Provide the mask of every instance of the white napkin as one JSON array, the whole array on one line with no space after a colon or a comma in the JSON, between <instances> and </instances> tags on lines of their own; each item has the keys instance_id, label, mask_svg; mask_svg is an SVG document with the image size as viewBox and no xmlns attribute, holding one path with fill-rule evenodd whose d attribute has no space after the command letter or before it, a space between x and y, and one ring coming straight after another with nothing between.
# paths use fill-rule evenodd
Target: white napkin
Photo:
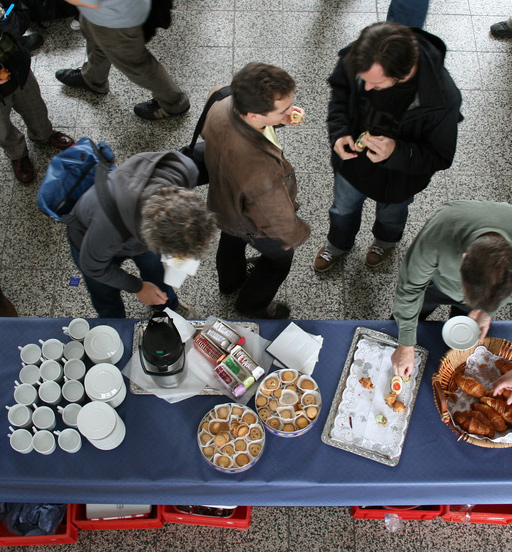
<instances>
[{"instance_id":1,"label":"white napkin","mask_svg":"<svg viewBox=\"0 0 512 552\"><path fill-rule=\"evenodd\" d=\"M323 344L323 337L310 334L304 331L292 321L287 327L267 348L267 352L279 360L285 367L296 369L307 375L312 374L318 359L318 356Z\"/></svg>"},{"instance_id":2,"label":"white napkin","mask_svg":"<svg viewBox=\"0 0 512 552\"><path fill-rule=\"evenodd\" d=\"M183 343L186 343L190 338L194 337L196 330L194 326L186 319L174 311L167 307L163 312L166 312L173 321L181 337Z\"/></svg>"},{"instance_id":3,"label":"white napkin","mask_svg":"<svg viewBox=\"0 0 512 552\"><path fill-rule=\"evenodd\" d=\"M197 272L200 262L198 259L189 258L183 259L170 256L162 255L161 260L165 271L164 278L164 283L177 289L181 286L188 275L194 276Z\"/></svg>"}]
</instances>

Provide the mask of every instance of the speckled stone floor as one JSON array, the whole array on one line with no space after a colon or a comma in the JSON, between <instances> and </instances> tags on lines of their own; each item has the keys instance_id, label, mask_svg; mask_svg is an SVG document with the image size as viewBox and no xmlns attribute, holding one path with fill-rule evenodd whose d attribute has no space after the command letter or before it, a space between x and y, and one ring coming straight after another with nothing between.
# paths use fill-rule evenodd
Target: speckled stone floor
<instances>
[{"instance_id":1,"label":"speckled stone floor","mask_svg":"<svg viewBox=\"0 0 512 552\"><path fill-rule=\"evenodd\" d=\"M188 113L169 121L153 123L138 119L131 110L135 103L149 99L148 93L132 84L116 70L111 71L110 93L100 97L81 91L65 90L53 75L58 68L81 66L86 52L81 34L70 29L68 20L60 20L41 32L47 41L34 57L32 65L56 128L77 137L86 136L107 141L116 153L119 164L135 153L180 147L188 142L210 86L231 80L232 73L249 61L258 60L283 66L297 81L296 103L307 111L307 121L302 127L278 130L286 155L297 170L301 216L312 225L312 238L297 251L292 270L277 297L289 303L295 319L388 319L400 260L419 229L437 206L452 198L512 201L512 147L510 128L512 117L512 40L495 41L489 34L489 26L512 15L512 0L432 0L425 29L441 37L448 47L446 64L462 92L464 121L460 124L458 150L452 168L436 175L429 187L414 199L404 239L388 262L374 270L365 267L364 256L371 239L372 201L366 203L362 227L353 251L328 274L318 277L311 267L314 255L325 237L332 194L332 179L325 121L329 91L326 79L336 63L337 51L356 37L363 27L385 17L389 0L175 0L172 28L160 32L149 46L189 95L193 106ZM352 520L349 508L254 508L250 530L246 531L174 525L143 531L82 532L76 545L12 548L19 551L67 550L71 552L154 552L211 550L215 552L245 551L352 552L433 552L512 551L511 530L504 526L448 523L441 520L404 522L402 532L389 533L383 521ZM70 258L63 228L42 215L35 206L37 184L27 188L15 182L8 159L0 154L1 183L0 188L0 272L2 288L15 304L20 315L41 317L96 316L83 285L75 288L68 283L78 273ZM232 297L218 294L213 252L202 264L197 276L186 281L178 294L202 315L235 316ZM40 181L54 152L51 148L30 144L30 152ZM148 311L134 300L127 297L129 317L145 317ZM510 319L510 309L504 309L497 318ZM447 313L440 309L433 317L442 318ZM24 128L19 118L13 116L19 127Z\"/></svg>"}]
</instances>

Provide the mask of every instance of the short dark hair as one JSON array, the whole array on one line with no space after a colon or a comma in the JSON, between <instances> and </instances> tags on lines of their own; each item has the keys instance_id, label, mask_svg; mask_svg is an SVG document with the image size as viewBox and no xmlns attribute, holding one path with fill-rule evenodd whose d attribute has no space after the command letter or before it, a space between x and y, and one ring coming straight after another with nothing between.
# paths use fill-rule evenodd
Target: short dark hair
<instances>
[{"instance_id":1,"label":"short dark hair","mask_svg":"<svg viewBox=\"0 0 512 552\"><path fill-rule=\"evenodd\" d=\"M240 114L245 115L250 112L264 115L274 110L275 106L275 101L295 91L295 82L291 76L284 70L275 66L257 62L251 62L234 75L231 85L233 101L234 106Z\"/></svg>"},{"instance_id":2,"label":"short dark hair","mask_svg":"<svg viewBox=\"0 0 512 552\"><path fill-rule=\"evenodd\" d=\"M473 241L469 247L464 258L460 269L466 301L472 308L480 308L488 312L494 312L502 301L512 293L512 248L501 235L494 233L488 233L480 236Z\"/></svg>"},{"instance_id":3,"label":"short dark hair","mask_svg":"<svg viewBox=\"0 0 512 552\"><path fill-rule=\"evenodd\" d=\"M376 63L382 65L385 76L399 80L404 79L412 70L418 61L419 57L419 47L413 31L408 27L392 22L381 22L365 27L359 37L352 45L348 54L345 59L353 77L362 72L366 72Z\"/></svg>"},{"instance_id":4,"label":"short dark hair","mask_svg":"<svg viewBox=\"0 0 512 552\"><path fill-rule=\"evenodd\" d=\"M196 192L176 185L169 185L161 188L147 198L143 204L141 212L141 231L143 239L152 252L178 257L186 257L201 258L207 251L216 229L215 215L208 210L205 203Z\"/></svg>"}]
</instances>

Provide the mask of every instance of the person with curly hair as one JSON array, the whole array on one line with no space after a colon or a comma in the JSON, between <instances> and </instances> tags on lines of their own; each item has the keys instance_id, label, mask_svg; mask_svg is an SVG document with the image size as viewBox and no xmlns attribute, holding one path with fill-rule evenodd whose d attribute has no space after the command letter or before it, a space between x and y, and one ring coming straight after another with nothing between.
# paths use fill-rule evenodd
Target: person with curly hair
<instances>
[{"instance_id":1,"label":"person with curly hair","mask_svg":"<svg viewBox=\"0 0 512 552\"><path fill-rule=\"evenodd\" d=\"M130 235L126 238L109 218L103 209L94 185L83 195L72 210L67 228L73 260L82 273L94 307L101 318L122 318L126 316L120 290L135 294L143 304L160 309L167 307L176 310L180 304L172 287L165 284L161 255L183 258L201 258L206 252L216 229L215 218L208 210L204 202L193 189L198 173L196 166L187 156L175 151L137 153L108 175L108 186L123 222ZM140 272L140 277L129 273L121 268L122 262L131 257Z\"/></svg>"}]
</instances>

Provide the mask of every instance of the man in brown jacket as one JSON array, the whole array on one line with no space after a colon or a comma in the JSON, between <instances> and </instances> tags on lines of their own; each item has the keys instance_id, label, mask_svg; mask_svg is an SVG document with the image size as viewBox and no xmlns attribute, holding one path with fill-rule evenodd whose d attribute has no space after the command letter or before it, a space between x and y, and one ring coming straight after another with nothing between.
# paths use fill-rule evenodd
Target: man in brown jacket
<instances>
[{"instance_id":1,"label":"man in brown jacket","mask_svg":"<svg viewBox=\"0 0 512 552\"><path fill-rule=\"evenodd\" d=\"M296 202L297 186L293 168L285 158L274 131L274 126L300 124L305 112L292 104L296 82L283 70L270 65L252 62L235 75L231 84L232 95L214 104L209 111L203 130L205 142L205 159L210 179L209 183L208 206L217 216L217 222L222 232L216 258L220 292L232 293L241 288L235 306L242 314L259 318L288 318L290 310L286 304L273 301L275 294L289 273L295 247L304 243L310 235L310 226L295 214L299 206ZM248 243L261 254L248 275L245 252Z\"/></svg>"}]
</instances>

